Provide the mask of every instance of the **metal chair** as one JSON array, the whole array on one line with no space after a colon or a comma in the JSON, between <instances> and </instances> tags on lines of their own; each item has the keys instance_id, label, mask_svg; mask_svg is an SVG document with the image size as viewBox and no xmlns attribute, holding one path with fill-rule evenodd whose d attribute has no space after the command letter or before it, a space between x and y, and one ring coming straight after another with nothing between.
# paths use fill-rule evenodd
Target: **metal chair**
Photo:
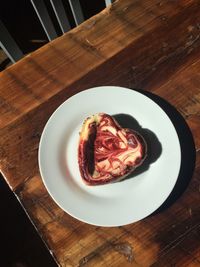
<instances>
[{"instance_id":1,"label":"metal chair","mask_svg":"<svg viewBox=\"0 0 200 267\"><path fill-rule=\"evenodd\" d=\"M4 51L10 60L14 63L23 57L23 53L22 52L6 28L4 24L0 21L0 46ZM58 36L51 18L49 14L46 6L43 0L30 0L34 8L44 30L46 34L49 41L53 40ZM70 23L65 11L62 0L49 0L61 30L63 34L64 33L71 29ZM78 25L84 21L84 17L81 6L79 0L68 0L72 13L74 20L76 25ZM107 6L111 4L113 0L105 0L105 5Z\"/></svg>"},{"instance_id":2,"label":"metal chair","mask_svg":"<svg viewBox=\"0 0 200 267\"><path fill-rule=\"evenodd\" d=\"M4 51L8 57L11 61L13 63L14 63L19 60L19 59L23 57L23 53L22 52L18 46L15 41L10 34L7 29L1 21L0 19L0 46Z\"/></svg>"}]
</instances>

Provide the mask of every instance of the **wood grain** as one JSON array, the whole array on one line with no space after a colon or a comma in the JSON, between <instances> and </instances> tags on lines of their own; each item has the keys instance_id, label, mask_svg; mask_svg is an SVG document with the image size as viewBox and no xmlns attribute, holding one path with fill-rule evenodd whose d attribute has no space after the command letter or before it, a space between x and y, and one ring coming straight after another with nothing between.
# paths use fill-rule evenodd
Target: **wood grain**
<instances>
[{"instance_id":1,"label":"wood grain","mask_svg":"<svg viewBox=\"0 0 200 267\"><path fill-rule=\"evenodd\" d=\"M200 84L200 2L196 0L168 1L145 1L118 0L110 7L73 30L29 55L0 74L0 107L1 113L0 126L0 161L1 171L10 187L14 192L23 206L57 262L61 266L155 266L200 266ZM73 218L58 207L48 194L42 182L39 174L37 158L39 141L43 128L49 117L61 103L75 93L97 85L115 85L149 91L163 98L173 105L185 119L189 126L194 138L196 152L196 165L194 173L186 189L178 199L166 209L158 212L141 221L127 226L107 228L88 225ZM167 174L163 174L164 180Z\"/></svg>"}]
</instances>

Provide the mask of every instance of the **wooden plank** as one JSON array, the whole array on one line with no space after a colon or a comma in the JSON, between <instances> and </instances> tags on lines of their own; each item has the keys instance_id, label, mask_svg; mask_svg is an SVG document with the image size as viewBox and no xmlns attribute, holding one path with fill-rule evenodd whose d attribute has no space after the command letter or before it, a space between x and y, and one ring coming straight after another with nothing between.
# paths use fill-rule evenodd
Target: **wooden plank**
<instances>
[{"instance_id":1,"label":"wooden plank","mask_svg":"<svg viewBox=\"0 0 200 267\"><path fill-rule=\"evenodd\" d=\"M200 266L199 256L200 248L199 235L198 237L199 226L198 228L187 234L183 240L175 245L171 250L160 258L156 263L152 264L152 267L158 267L163 266L163 262L167 262L171 265L168 266L188 267L189 266L194 267L192 266L196 267Z\"/></svg>"},{"instance_id":2,"label":"wooden plank","mask_svg":"<svg viewBox=\"0 0 200 267\"><path fill-rule=\"evenodd\" d=\"M199 1L137 1L125 0L118 1L109 8L71 32L45 46L7 70L0 74L1 118L0 147L1 169L7 182L22 204L51 252L61 266L184 266L198 266L199 262L200 193L200 133L199 129L200 121L199 77L200 69L200 48L198 23L200 16ZM91 226L78 221L67 214L58 207L50 197L45 188L39 175L37 159L39 141L43 127L54 110L65 100L72 95L86 88L104 84L117 85L146 90L153 92L167 100L176 107L187 121L195 141L197 156L194 174L183 194L170 206L139 222L125 226L108 228Z\"/></svg>"},{"instance_id":3,"label":"wooden plank","mask_svg":"<svg viewBox=\"0 0 200 267\"><path fill-rule=\"evenodd\" d=\"M12 87L12 82L9 86L8 91L2 93L2 125L8 124L12 122L5 118L19 118L12 126L5 129L2 133L1 145L2 149L6 146L6 150L1 163L3 173L8 179L10 185L13 189L25 179L32 176L29 170L36 171L37 165L37 158L35 153L34 160L27 161L27 164L31 164L33 167L23 165L19 158L24 159L29 156L24 152L22 156L17 154L15 159L13 151L17 151L19 145L26 148L29 153L33 150L34 145L36 154L37 152L39 137L47 120L53 111L66 99L71 95L81 90L95 85L108 84L109 80L112 81L111 84L117 84L123 86L128 86L129 70L123 73L120 72L124 67L124 58L131 58L126 56L130 51L128 46L128 51L120 53L118 55L85 76L72 85L65 87L60 80L54 82L52 77L51 88L55 88L56 96L42 104L46 97L51 97L48 95L54 93L44 90L43 93L40 87L37 88L37 95L36 90L28 89L23 81L30 78L23 76L24 79L19 80L14 77L18 74L11 70L4 73L11 78L15 84L19 85L19 93L15 94L16 87ZM167 100L172 104L176 106L181 113L188 118L188 122L192 128L195 139L197 150L199 149L199 103L198 77L200 72L200 62L198 58L200 48L196 51L192 51L191 60L182 61L181 67L177 70L176 75L173 74L170 79L167 79L164 84L159 87L151 87L150 89ZM36 110L34 109L28 113L31 104L41 106ZM20 114L23 114L24 110L28 114L21 119ZM185 83L190 90L185 89L180 91L180 86L184 89ZM9 103L5 100L5 96L7 96L13 104ZM64 89L58 95L57 91L59 87ZM117 66L117 68L110 68L111 65ZM41 80L35 76L36 82ZM169 63L173 64L176 58ZM149 80L151 80L151 76L149 73ZM138 76L137 81L141 79ZM39 136L34 138L35 134ZM29 83L31 87L33 83ZM177 86L177 82L181 85ZM40 77L43 77L41 72Z\"/></svg>"},{"instance_id":4,"label":"wooden plank","mask_svg":"<svg viewBox=\"0 0 200 267\"><path fill-rule=\"evenodd\" d=\"M168 260L172 265L179 262L185 266L188 264L197 263L198 255L198 251L200 251L200 246L197 229L199 229L200 213L199 202L200 198L198 189L194 192L192 189L193 185L193 180L181 199L166 211L148 218L140 222L122 227L106 228L91 226L80 222L74 219L65 213L57 206L46 192L39 176L28 180L20 190L19 196L26 209L30 211L30 215L37 227L44 240L48 240L48 245L54 248L53 252L57 258L58 262L71 262L72 266L85 266L94 266L95 262L99 266L114 264L115 267L126 262L127 266L148 266L157 262L154 266L162 266L160 264ZM190 247L190 255L178 246L185 244L186 240L194 237L195 235L195 239ZM200 165L198 165L195 173L199 176L199 169ZM198 152L198 161L200 162L200 155ZM190 256L194 250L194 258ZM172 261L169 260L172 256Z\"/></svg>"},{"instance_id":5,"label":"wooden plank","mask_svg":"<svg viewBox=\"0 0 200 267\"><path fill-rule=\"evenodd\" d=\"M160 7L155 0L142 2L138 1L134 2L126 0L114 4L101 13L84 23L79 27L41 48L18 63L0 74L1 83L0 86L0 97L2 98L1 115L1 127L10 123L18 117L41 104L54 95L68 87L73 88L72 84L94 69L101 65L103 66L107 60L106 65L113 68L112 75L119 75L114 71L118 71L128 62L128 67L126 73L129 77L128 81L130 85L139 87L143 79L152 73L152 66L161 62L164 56L166 61L174 55L174 60L177 59L177 53L172 53L188 39L188 32L187 28L197 20L200 12L197 8L197 1L186 3L180 13L180 5L176 3L167 2ZM113 65L114 61L109 62L108 60L118 55L121 50L122 52L117 59L123 61L119 64ZM163 41L169 42L169 46L167 51L162 50ZM130 49L127 48L125 54L130 53L131 58L123 57L124 48L129 46L131 45ZM91 85L103 83L99 79L96 79L96 84L93 77ZM186 47L181 56L184 58L188 57ZM113 78L107 75L107 83L112 83ZM169 38L164 31L170 31L173 27L173 30ZM168 18L167 23L162 21L163 16ZM174 30L174 23L177 25L177 31ZM179 37L177 44L175 36ZM121 73L118 81L122 81L121 77ZM147 54L151 55L149 57L143 56ZM158 67L155 76L159 71ZM100 74L105 76L104 72ZM134 17L132 14L134 9Z\"/></svg>"}]
</instances>

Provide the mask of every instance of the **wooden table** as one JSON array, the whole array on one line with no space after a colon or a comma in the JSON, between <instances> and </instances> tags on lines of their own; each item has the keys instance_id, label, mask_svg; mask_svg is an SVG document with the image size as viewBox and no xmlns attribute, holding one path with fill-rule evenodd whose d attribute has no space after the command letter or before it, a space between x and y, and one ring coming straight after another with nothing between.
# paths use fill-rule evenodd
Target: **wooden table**
<instances>
[{"instance_id":1,"label":"wooden table","mask_svg":"<svg viewBox=\"0 0 200 267\"><path fill-rule=\"evenodd\" d=\"M66 34L26 57L4 71L0 74L1 126L0 139L1 171L10 188L23 206L31 220L57 262L61 266L181 266L200 266L200 1L196 0L169 1L155 0L119 0L102 12ZM141 221L126 226L109 228L92 226L81 222L68 215L56 205L47 192L41 180L39 172L37 159L40 136L44 126L52 112L64 101L72 95L82 90L99 85L114 85L145 90L163 98L175 107L186 120L194 137L196 153L196 164L193 176L194 158L191 135L186 126L179 116L177 120L183 126L182 139L185 143L182 148L184 153L190 156L185 158L182 174L187 180L168 207ZM162 179L167 179L167 173L163 173Z\"/></svg>"}]
</instances>

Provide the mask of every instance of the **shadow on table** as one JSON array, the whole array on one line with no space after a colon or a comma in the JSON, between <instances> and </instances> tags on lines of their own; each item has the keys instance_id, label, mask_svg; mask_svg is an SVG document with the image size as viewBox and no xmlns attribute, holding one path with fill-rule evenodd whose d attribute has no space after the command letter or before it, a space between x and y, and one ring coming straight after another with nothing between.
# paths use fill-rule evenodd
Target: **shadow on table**
<instances>
[{"instance_id":1,"label":"shadow on table","mask_svg":"<svg viewBox=\"0 0 200 267\"><path fill-rule=\"evenodd\" d=\"M0 210L1 214L0 227L1 249L0 252L0 266L5 267L46 267L44 266L53 267L57 267L56 263L32 224L28 218L25 212L15 196L6 183L0 174Z\"/></svg>"},{"instance_id":2,"label":"shadow on table","mask_svg":"<svg viewBox=\"0 0 200 267\"><path fill-rule=\"evenodd\" d=\"M127 128L132 129L142 135L146 142L147 146L147 154L146 158L141 166L137 167L135 170L124 179L121 181L125 180L130 179L148 170L151 164L157 160L160 156L162 152L162 147L155 133L154 133L150 130L142 127L135 118L127 114L115 114L113 116L118 123L124 128Z\"/></svg>"},{"instance_id":3,"label":"shadow on table","mask_svg":"<svg viewBox=\"0 0 200 267\"><path fill-rule=\"evenodd\" d=\"M177 181L172 191L166 200L152 215L156 214L163 211L174 203L183 193L186 189L192 177L194 170L195 166L196 156L195 146L192 134L189 127L184 119L180 113L170 104L166 101L160 97L149 92L139 90L139 92L147 96L155 102L164 110L171 120L177 132L179 139L181 150L181 164L179 173Z\"/></svg>"}]
</instances>

